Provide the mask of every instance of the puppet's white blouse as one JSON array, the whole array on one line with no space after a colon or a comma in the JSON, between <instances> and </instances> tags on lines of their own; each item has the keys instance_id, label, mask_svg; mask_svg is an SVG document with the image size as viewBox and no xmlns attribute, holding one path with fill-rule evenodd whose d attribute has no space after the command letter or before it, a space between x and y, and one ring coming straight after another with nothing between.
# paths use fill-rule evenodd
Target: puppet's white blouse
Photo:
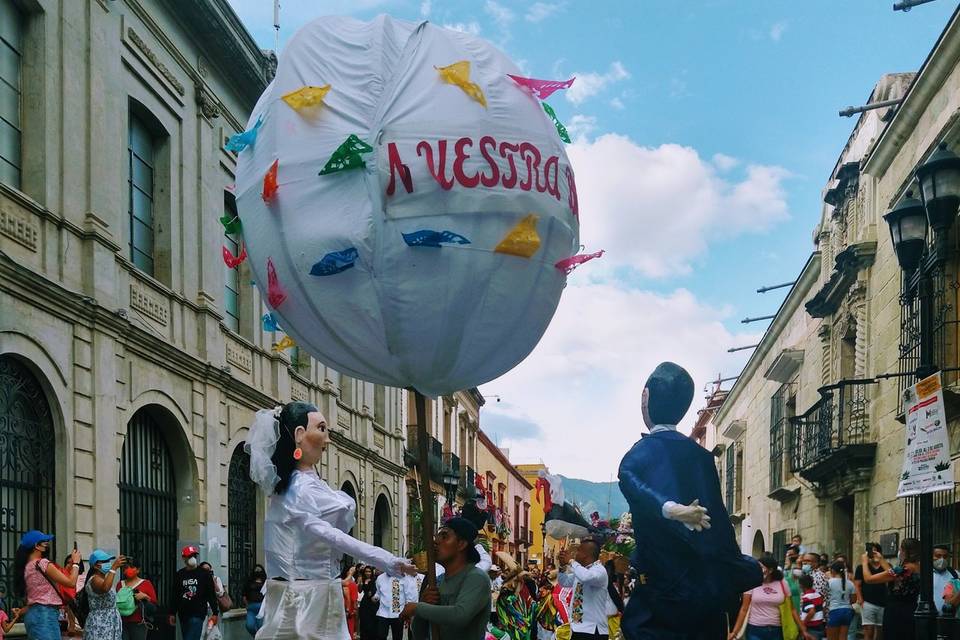
<instances>
[{"instance_id":1,"label":"puppet's white blouse","mask_svg":"<svg viewBox=\"0 0 960 640\"><path fill-rule=\"evenodd\" d=\"M334 490L314 473L296 470L292 475L290 484L285 493L271 496L264 525L264 546L267 577L289 580L330 580L339 578L341 557L346 554L389 573L399 574L399 566L407 562L380 548L361 542L348 534L356 522L356 503L347 493Z\"/></svg>"}]
</instances>

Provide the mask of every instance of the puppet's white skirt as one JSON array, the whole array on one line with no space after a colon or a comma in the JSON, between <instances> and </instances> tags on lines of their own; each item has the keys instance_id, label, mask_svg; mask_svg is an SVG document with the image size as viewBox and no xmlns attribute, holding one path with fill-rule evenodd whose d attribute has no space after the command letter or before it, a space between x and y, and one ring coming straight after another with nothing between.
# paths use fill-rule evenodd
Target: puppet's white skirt
<instances>
[{"instance_id":1,"label":"puppet's white skirt","mask_svg":"<svg viewBox=\"0 0 960 640\"><path fill-rule=\"evenodd\" d=\"M263 625L256 635L256 640L350 640L345 611L342 581L334 580L267 581L265 597L261 609Z\"/></svg>"}]
</instances>

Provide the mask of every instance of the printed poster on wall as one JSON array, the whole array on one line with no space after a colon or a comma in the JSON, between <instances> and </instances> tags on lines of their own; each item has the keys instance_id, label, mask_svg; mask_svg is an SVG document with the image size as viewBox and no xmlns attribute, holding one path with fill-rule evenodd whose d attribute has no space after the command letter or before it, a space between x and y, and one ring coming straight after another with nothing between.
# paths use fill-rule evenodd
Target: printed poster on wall
<instances>
[{"instance_id":1,"label":"printed poster on wall","mask_svg":"<svg viewBox=\"0 0 960 640\"><path fill-rule=\"evenodd\" d=\"M897 495L901 497L954 489L953 472L951 468L948 434L940 372L920 381L905 391L904 402L906 421L906 441L904 462Z\"/></svg>"}]
</instances>

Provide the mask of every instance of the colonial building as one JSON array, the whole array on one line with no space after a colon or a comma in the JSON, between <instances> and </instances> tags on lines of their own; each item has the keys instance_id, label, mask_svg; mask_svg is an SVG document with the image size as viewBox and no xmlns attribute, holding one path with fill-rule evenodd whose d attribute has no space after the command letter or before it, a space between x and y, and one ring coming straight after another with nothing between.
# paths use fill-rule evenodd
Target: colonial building
<instances>
[{"instance_id":1,"label":"colonial building","mask_svg":"<svg viewBox=\"0 0 960 640\"><path fill-rule=\"evenodd\" d=\"M509 460L509 451L500 449L486 434L479 431L478 472L481 476L486 493L486 499L491 515L491 521L487 527L487 535L491 542L491 553L506 551L524 567L528 559L528 548L532 541L533 533L530 529L530 492L533 486Z\"/></svg>"},{"instance_id":2,"label":"colonial building","mask_svg":"<svg viewBox=\"0 0 960 640\"><path fill-rule=\"evenodd\" d=\"M540 470L549 473L548 467L540 462L536 464L517 464L516 468L528 483L533 486L527 499L529 506L528 538L530 542L528 548L528 560L544 567L544 551L548 548L545 524L544 501L544 491L537 495L536 485Z\"/></svg>"},{"instance_id":3,"label":"colonial building","mask_svg":"<svg viewBox=\"0 0 960 640\"><path fill-rule=\"evenodd\" d=\"M960 149L960 21L956 12L918 73L883 76L866 102L902 100L897 106L866 111L859 119L824 189L824 208L813 237L816 247L752 357L714 418L724 447L722 468L727 504L745 552L773 551L779 556L793 533L802 533L805 545L817 551L856 555L866 541L877 541L895 555L897 538L916 533L913 501L896 498L905 441L900 396L920 362L920 314L918 301L902 295L905 282L883 216L916 187L915 171L943 142L954 151ZM932 281L932 361L945 372L952 457L960 455L954 399L958 386L958 235L955 223L946 243L945 259ZM960 543L956 520L957 498L953 492L937 493L935 542Z\"/></svg>"},{"instance_id":4,"label":"colonial building","mask_svg":"<svg viewBox=\"0 0 960 640\"><path fill-rule=\"evenodd\" d=\"M261 551L260 516L266 502L249 481L243 442L254 411L293 398L316 402L333 427L333 443L320 466L324 478L356 496L360 514L354 535L399 553L403 534L396 525L403 494L404 394L344 377L301 352L272 350L283 334L266 330L261 320L266 308L244 264L230 270L221 259L222 245L236 254L243 238L225 233L218 219L235 212L231 186L237 158L222 148L227 137L243 129L250 109L272 76L277 60L258 48L225 0L92 0L81 2L6 0L0 3L0 431L0 579L10 593L12 560L21 533L34 527L57 534L56 557L63 558L75 540L85 554L97 546L137 557L164 598L184 544L198 544L235 595Z\"/></svg>"}]
</instances>

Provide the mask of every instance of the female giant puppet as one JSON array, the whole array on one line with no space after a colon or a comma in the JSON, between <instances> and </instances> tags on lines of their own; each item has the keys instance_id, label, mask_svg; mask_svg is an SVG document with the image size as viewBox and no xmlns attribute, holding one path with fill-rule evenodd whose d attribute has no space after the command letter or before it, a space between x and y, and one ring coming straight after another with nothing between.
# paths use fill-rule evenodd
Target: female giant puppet
<instances>
[{"instance_id":1,"label":"female giant puppet","mask_svg":"<svg viewBox=\"0 0 960 640\"><path fill-rule=\"evenodd\" d=\"M638 573L637 583L624 613L622 629L627 640L684 640L726 638L721 615L737 595L760 584L762 577L760 566L755 560L740 553L723 501L712 455L692 440L676 431L676 427L687 411L693 398L694 384L688 373L676 364L666 362L659 365L647 380L642 396L642 410L644 421L650 431L624 456L619 469L620 488L631 508L636 546L631 562Z\"/></svg>"}]
</instances>

